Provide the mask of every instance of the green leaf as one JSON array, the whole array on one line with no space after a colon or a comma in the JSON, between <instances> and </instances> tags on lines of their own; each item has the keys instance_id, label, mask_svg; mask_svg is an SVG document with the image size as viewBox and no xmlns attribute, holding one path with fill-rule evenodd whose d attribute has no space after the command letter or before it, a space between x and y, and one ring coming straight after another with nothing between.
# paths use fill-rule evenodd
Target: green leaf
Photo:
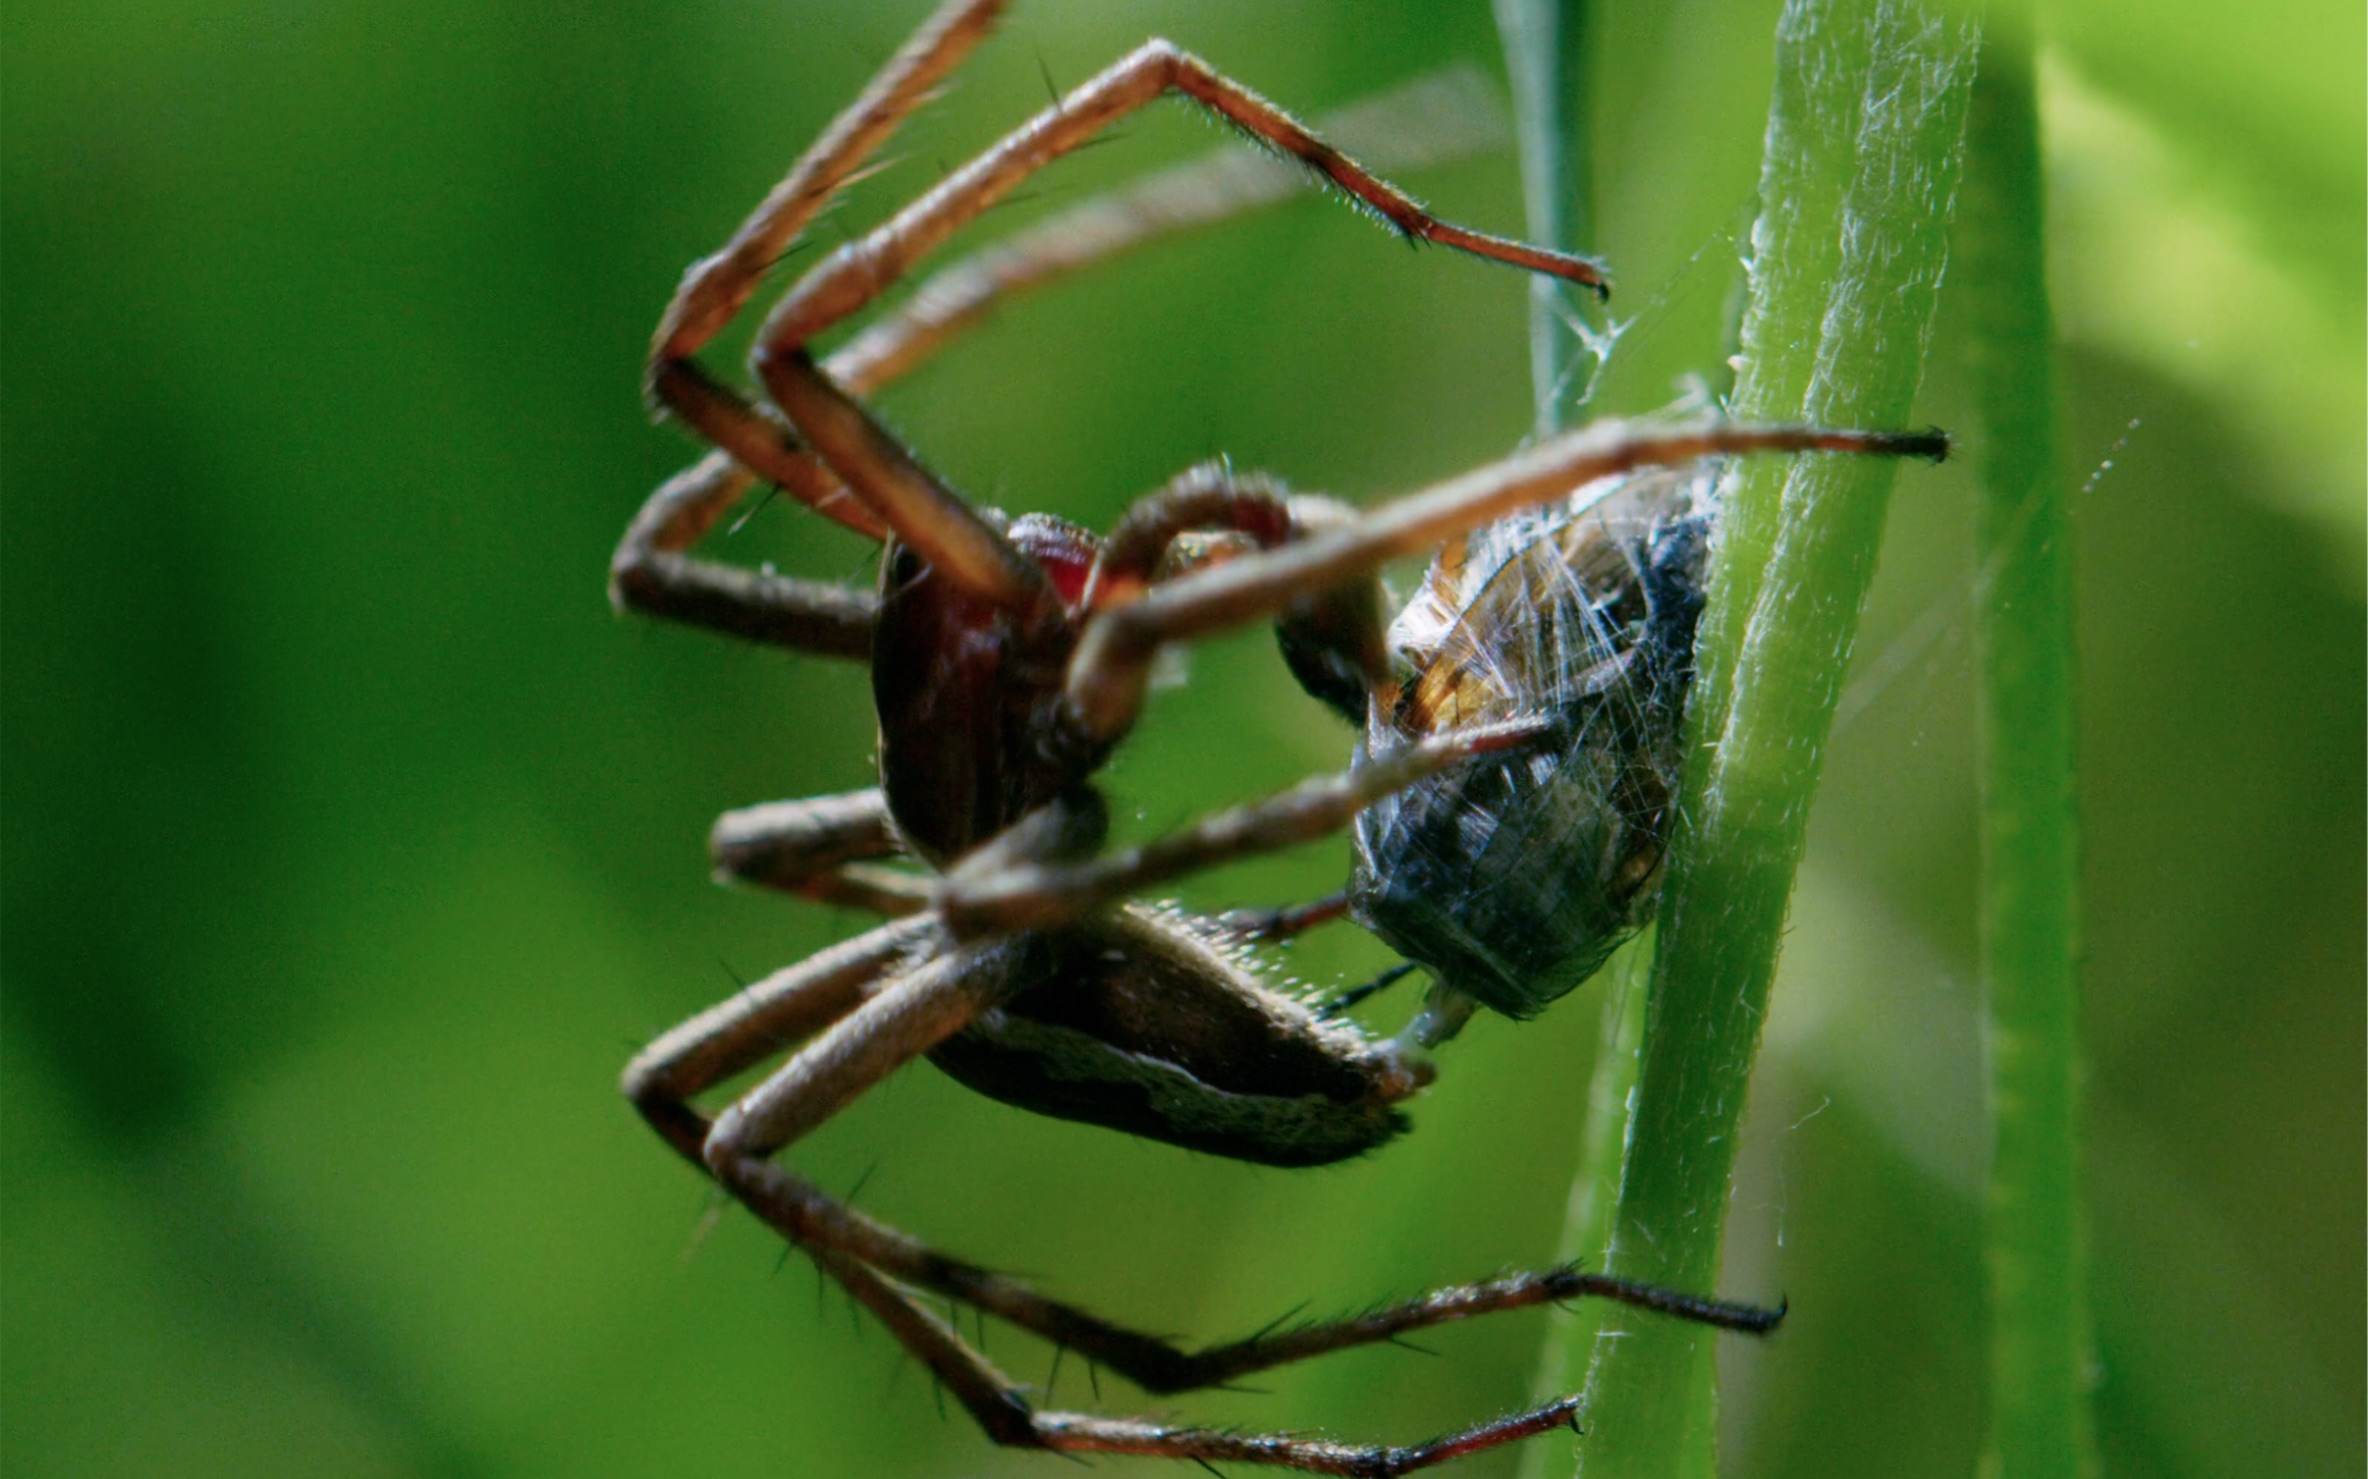
<instances>
[{"instance_id":1,"label":"green leaf","mask_svg":"<svg viewBox=\"0 0 2368 1479\"><path fill-rule=\"evenodd\" d=\"M1528 236L1532 241L1566 250L1591 251L1594 232L1593 152L1585 128L1592 93L1590 5L1584 0L1496 0L1494 8L1513 92ZM1583 402L1598 359L1594 348L1574 332L1575 304L1568 283L1538 274L1530 282L1530 330L1536 434L1543 438L1563 429L1563 407Z\"/></svg>"},{"instance_id":2,"label":"green leaf","mask_svg":"<svg viewBox=\"0 0 2368 1479\"><path fill-rule=\"evenodd\" d=\"M1976 630L1981 653L1982 927L1992 1150L1988 1195L1990 1422L1983 1472L2001 1479L2076 1479L2095 1470L2087 1386L2093 1361L2079 1169L2080 995L2077 966L2080 850L2077 800L2073 572L2069 501L2057 427L2054 325L2045 278L2045 243L2034 78L2029 51L1994 41L1986 48L1968 130L1967 211L1960 228L1961 284L1968 296L1983 478L1976 533L1982 574Z\"/></svg>"}]
</instances>

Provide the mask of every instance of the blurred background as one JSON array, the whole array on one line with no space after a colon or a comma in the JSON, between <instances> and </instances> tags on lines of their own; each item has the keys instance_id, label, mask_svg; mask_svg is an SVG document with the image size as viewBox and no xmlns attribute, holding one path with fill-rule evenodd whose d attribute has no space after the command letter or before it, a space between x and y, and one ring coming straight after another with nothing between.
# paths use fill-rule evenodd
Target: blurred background
<instances>
[{"instance_id":1,"label":"blurred background","mask_svg":"<svg viewBox=\"0 0 2368 1479\"><path fill-rule=\"evenodd\" d=\"M724 1215L615 1094L623 1060L665 1025L864 921L705 881L704 829L724 807L866 784L873 728L860 671L612 617L602 573L628 514L692 449L640 412L640 355L681 268L717 243L919 19L923 5L90 2L9 6L0 112L4 707L0 1039L0 1446L12 1475L1045 1475L1057 1460L995 1451L893 1346L742 1214ZM2054 15L2043 86L2082 576L2093 1185L2102 1449L2117 1475L2348 1474L2363 1462L2363 16L2334 0L2274 0L2237 18L2201 0L2080 0ZM1973 951L1968 467L1907 470L1811 842L1742 1161L1724 1290L1794 1303L1781 1337L1726 1353L1728 1474L1968 1474L1981 1428L1980 1075ZM1503 454L1529 425L1521 278L1398 244L1313 196L1022 303L882 402L885 415L979 500L1105 525L1137 492L1215 453L1365 502ZM1143 1326L1209 1340L1551 1257L1568 1191L1601 988L1528 1024L1476 1023L1400 1144L1345 1169L1260 1171L1017 1114L914 1067L797 1148L800 1168L931 1239ZM1710 367L1758 164L1776 0L1615 2L1604 19L1601 250L1619 272L1621 339L1598 406L1649 410ZM1310 116L1458 60L1502 78L1486 4L1299 0L1028 3L821 234L860 227L1148 34L1165 33ZM1345 761L1349 742L1252 633L1202 648L1109 773L1127 827L1142 834ZM1413 1439L1521 1400L1544 1328L1529 1314L1261 1378L1265 1392L1172 1403L1207 1421ZM1172 105L1052 173L969 243L1220 140ZM779 499L712 549L864 584L868 550ZM1518 232L1516 162L1507 147L1406 180L1457 221ZM1335 845L1193 882L1199 904L1271 903L1325 892L1347 867ZM1920 421L1964 426L1959 305L1945 298ZM1345 928L1300 945L1290 966L1319 985L1362 979L1387 957ZM990 1328L993 1356L1041 1382L1050 1352ZM1059 1399L1095 1401L1072 1360Z\"/></svg>"}]
</instances>

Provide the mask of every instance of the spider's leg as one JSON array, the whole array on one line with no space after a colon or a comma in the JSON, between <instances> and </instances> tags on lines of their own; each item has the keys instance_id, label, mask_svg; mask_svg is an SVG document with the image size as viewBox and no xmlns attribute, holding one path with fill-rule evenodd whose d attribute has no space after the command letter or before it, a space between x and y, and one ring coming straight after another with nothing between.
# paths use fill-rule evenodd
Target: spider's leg
<instances>
[{"instance_id":1,"label":"spider's leg","mask_svg":"<svg viewBox=\"0 0 2368 1479\"><path fill-rule=\"evenodd\" d=\"M782 974L663 1037L626 1072L626 1090L672 1143L708 1168L733 1196L789 1241L814 1252L844 1282L846 1262L972 1305L1148 1384L1174 1380L1189 1359L1169 1344L1039 1295L1019 1281L937 1251L901 1231L851 1208L769 1159L898 1067L955 1033L1012 987L1003 952L993 947L929 955L894 979L878 979L897 953L924 938L933 921L894 923ZM777 1071L708 1124L685 1102L688 1094L735 1071L800 1029L822 1029ZM940 1363L952 1358L976 1363L970 1386L1009 1389L1009 1382L955 1340L958 1359L928 1344L952 1335L931 1318L911 1309L881 1316L951 1386L962 1380ZM693 1125L704 1127L703 1143L684 1143Z\"/></svg>"},{"instance_id":2,"label":"spider's leg","mask_svg":"<svg viewBox=\"0 0 2368 1479\"><path fill-rule=\"evenodd\" d=\"M895 918L928 907L934 884L922 875L875 864L904 850L888 815L884 793L874 786L858 792L760 804L727 812L718 818L710 833L710 853L720 876L832 904L854 906Z\"/></svg>"},{"instance_id":3,"label":"spider's leg","mask_svg":"<svg viewBox=\"0 0 2368 1479\"><path fill-rule=\"evenodd\" d=\"M945 485L867 411L825 375L800 351L768 359L767 381L776 402L808 443L902 541L959 588L1014 612L1029 614L1057 612L1060 601L1044 571Z\"/></svg>"},{"instance_id":4,"label":"spider's leg","mask_svg":"<svg viewBox=\"0 0 2368 1479\"><path fill-rule=\"evenodd\" d=\"M881 538L889 530L960 587L1014 611L1032 613L1056 610L1059 602L1042 570L1009 542L800 353L774 364L774 395L797 428L793 433L688 359L664 362L653 371L655 389L671 410L732 460L767 477L819 511L858 532ZM672 482L656 494L635 527L651 522ZM699 478L712 459L695 466L673 482Z\"/></svg>"},{"instance_id":5,"label":"spider's leg","mask_svg":"<svg viewBox=\"0 0 2368 1479\"><path fill-rule=\"evenodd\" d=\"M1220 1462L1251 1463L1306 1472L1361 1477L1399 1475L1569 1425L1580 1403L1573 1397L1420 1444L1397 1447L1347 1444L1289 1434L1268 1435L1174 1426L1150 1420L1036 1409L1023 1390L935 1315L921 1308L876 1271L844 1253L826 1248L811 1249L821 1267L844 1285L957 1398L991 1440L1003 1445L1075 1454L1113 1453L1197 1461L1205 1467Z\"/></svg>"},{"instance_id":6,"label":"spider's leg","mask_svg":"<svg viewBox=\"0 0 2368 1479\"><path fill-rule=\"evenodd\" d=\"M710 1130L706 1118L689 1102L701 1092L854 1012L877 980L930 938L934 927L926 920L901 920L886 924L770 975L664 1033L633 1058L622 1074L621 1091L667 1141L697 1165Z\"/></svg>"},{"instance_id":7,"label":"spider's leg","mask_svg":"<svg viewBox=\"0 0 2368 1479\"><path fill-rule=\"evenodd\" d=\"M767 318L753 358L762 374L767 360L799 350L817 335L874 300L958 229L999 202L1037 170L1085 144L1119 120L1172 92L1236 127L1255 141L1310 167L1404 235L1519 268L1600 287L1604 280L1599 263L1470 230L1437 219L1408 196L1335 149L1285 111L1165 40L1153 39L1090 79L960 168L866 236L837 250L798 281Z\"/></svg>"},{"instance_id":8,"label":"spider's leg","mask_svg":"<svg viewBox=\"0 0 2368 1479\"><path fill-rule=\"evenodd\" d=\"M719 252L692 265L663 315L646 366L646 385L651 399L748 470L859 533L880 539L888 527L874 511L851 499L835 474L776 420L703 372L691 358L727 324L811 220L863 166L913 110L927 100L993 26L1005 0L950 0L930 18L806 152ZM663 488L635 526L651 523L666 495ZM694 604L708 592L696 582L676 605ZM678 478L713 481L709 462ZM728 630L744 621L729 609L722 619ZM707 587L724 579L710 568ZM630 534L619 564L633 552Z\"/></svg>"},{"instance_id":9,"label":"spider's leg","mask_svg":"<svg viewBox=\"0 0 2368 1479\"><path fill-rule=\"evenodd\" d=\"M1172 477L1162 486L1135 499L1111 528L1096 555L1085 605L1122 604L1153 582L1249 548L1273 548L1304 533L1305 511L1328 500L1293 497L1278 479L1258 471L1240 472L1221 459L1195 464ZM1232 536L1230 543L1195 549L1192 536Z\"/></svg>"},{"instance_id":10,"label":"spider's leg","mask_svg":"<svg viewBox=\"0 0 2368 1479\"><path fill-rule=\"evenodd\" d=\"M708 1165L728 1187L737 1188L748 1169L807 1134L895 1070L958 1031L993 1002L998 976L978 969L973 954L958 951L935 954L882 983L850 1011L821 1030L764 1081L725 1108L713 1121L704 1151ZM925 932L929 922L915 919L884 928Z\"/></svg>"},{"instance_id":11,"label":"spider's leg","mask_svg":"<svg viewBox=\"0 0 2368 1479\"><path fill-rule=\"evenodd\" d=\"M947 1036L1009 988L990 947L927 956L900 976L895 968L923 948L934 926L924 919L894 922L776 974L663 1035L625 1070L624 1092L677 1151L712 1170L735 1197L842 1281L968 1404L998 1441L1091 1448L1156 1435L1156 1447L1111 1450L1190 1454L1171 1445L1204 1439L1187 1431L1030 1413L1016 1389L948 1329L885 1283L881 1276L962 1300L1106 1365L1152 1391L1169 1392L1216 1384L1247 1373L1479 1314L1601 1293L1732 1328L1765 1328L1764 1313L1616 1283L1564 1269L1451 1289L1346 1320L1275 1333L1191 1353L1037 1294L1020 1282L950 1257L830 1197L768 1158L907 1060ZM787 1064L711 1124L690 1101L694 1095L812 1033ZM1223 1453L1291 1464L1337 1452L1373 1453L1278 1439ZM1012 1424L1014 1411L1028 1418L1024 1437Z\"/></svg>"},{"instance_id":12,"label":"spider's leg","mask_svg":"<svg viewBox=\"0 0 2368 1479\"><path fill-rule=\"evenodd\" d=\"M1002 299L1089 269L1128 250L1300 194L1313 183L1310 174L1271 154L1230 146L1077 206L929 277L902 307L829 356L825 369L851 393L862 397L911 372L977 323ZM1428 166L1502 142L1502 127L1468 75L1449 71L1350 107L1321 120L1321 130L1384 168ZM785 426L759 426L736 396L719 401L705 376L678 358L657 370L656 390L676 414L712 440L737 445L770 482L859 533L879 538L886 529ZM738 591L727 568L697 565L678 579L675 570L633 571L648 587L660 578L689 587L684 592L618 588L622 606L737 631L765 617L711 616ZM656 495L640 523L649 523L678 484L718 477L718 457L712 457ZM643 546L678 553L698 537L654 546L637 523ZM617 559L620 577L638 552L631 534ZM703 587L725 585L720 596Z\"/></svg>"},{"instance_id":13,"label":"spider's leg","mask_svg":"<svg viewBox=\"0 0 2368 1479\"><path fill-rule=\"evenodd\" d=\"M1573 1264L1546 1270L1508 1274L1471 1284L1440 1288L1417 1297L1343 1319L1318 1322L1191 1352L1178 1373L1190 1387L1219 1385L1250 1374L1350 1348L1389 1341L1428 1328L1500 1312L1586 1298L1608 1299L1724 1330L1757 1335L1771 1333L1781 1322L1786 1311L1687 1294L1586 1272Z\"/></svg>"},{"instance_id":14,"label":"spider's leg","mask_svg":"<svg viewBox=\"0 0 2368 1479\"><path fill-rule=\"evenodd\" d=\"M718 253L692 265L662 318L649 358L653 381L660 366L696 354L732 318L806 226L921 103L925 102L991 29L1006 0L949 0L917 31L805 153Z\"/></svg>"},{"instance_id":15,"label":"spider's leg","mask_svg":"<svg viewBox=\"0 0 2368 1479\"><path fill-rule=\"evenodd\" d=\"M1165 41L1154 40L1090 80L955 172L886 223L835 252L800 279L767 317L750 359L767 391L802 436L902 539L963 588L1016 612L1044 610L1050 595L1034 565L1017 554L853 404L843 388L813 365L807 347L814 337L873 301L958 228L995 204L1036 170L1087 142L1112 123L1172 91L1189 99L1273 148L1304 161L1408 235L1515 266L1600 285L1601 270L1586 260L1445 224L1321 140L1284 112Z\"/></svg>"},{"instance_id":16,"label":"spider's leg","mask_svg":"<svg viewBox=\"0 0 2368 1479\"><path fill-rule=\"evenodd\" d=\"M1153 174L1069 208L928 276L903 303L830 355L824 368L851 393L863 397L931 359L953 339L980 323L1002 301L1093 268L1142 246L1302 195L1317 178L1288 157L1237 144ZM1371 167L1393 170L1434 166L1503 144L1503 121L1474 71L1451 67L1319 118L1316 131Z\"/></svg>"},{"instance_id":17,"label":"spider's leg","mask_svg":"<svg viewBox=\"0 0 2368 1479\"><path fill-rule=\"evenodd\" d=\"M1571 433L1375 508L1358 519L1270 552L1229 562L1156 587L1134 603L1097 614L1086 626L1068 673L1065 704L1083 745L1110 742L1130 728L1147 690L1149 665L1160 646L1267 618L1316 591L1332 590L1369 575L1391 559L1427 552L1482 524L1564 496L1589 481L1647 466L1680 464L1707 457L1745 453L1822 451L1891 456L1945 457L1948 439L1939 432L1902 433L1709 423L1645 428L1606 422Z\"/></svg>"},{"instance_id":18,"label":"spider's leg","mask_svg":"<svg viewBox=\"0 0 2368 1479\"><path fill-rule=\"evenodd\" d=\"M1148 1385L1175 1380L1190 1359L1173 1346L1037 1294L1021 1282L942 1253L825 1195L817 1187L771 1164L756 1147L782 1133L784 1109L800 1122L819 1122L809 1111L814 1095L838 1104L968 1018L965 1004L992 990L994 975L976 969L976 953L936 957L900 980L893 972L925 947L937 925L928 918L892 922L760 981L660 1036L623 1072L622 1091L665 1140L696 1167L726 1166L725 1187L778 1233L811 1252L905 1339L915 1317L940 1330L933 1317L884 1309L876 1301L874 1268L902 1281L973 1305ZM755 1108L728 1113L721 1133L692 1101L698 1094L787 1046L814 1037L757 1092ZM916 976L923 999L935 992L940 1006L913 1011Z\"/></svg>"},{"instance_id":19,"label":"spider's leg","mask_svg":"<svg viewBox=\"0 0 2368 1479\"><path fill-rule=\"evenodd\" d=\"M1730 1331L1764 1335L1778 1326L1785 1312L1671 1291L1592 1274L1568 1266L1447 1288L1350 1318L1316 1323L1191 1352L1109 1323L1084 1311L1037 1295L1020 1282L949 1257L829 1197L810 1183L765 1160L751 1158L738 1169L729 1189L757 1215L799 1245L835 1252L896 1279L962 1300L1085 1356L1155 1394L1169 1394L1220 1385L1248 1375L1354 1347L1387 1342L1441 1324L1582 1298L1606 1298Z\"/></svg>"},{"instance_id":20,"label":"spider's leg","mask_svg":"<svg viewBox=\"0 0 2368 1479\"><path fill-rule=\"evenodd\" d=\"M682 422L741 467L843 527L875 541L885 538L887 527L796 434L775 411L751 405L743 396L716 381L696 360L667 361L653 372L656 394ZM713 463L712 457L660 488L680 482ZM642 516L650 519L658 498Z\"/></svg>"},{"instance_id":21,"label":"spider's leg","mask_svg":"<svg viewBox=\"0 0 2368 1479\"><path fill-rule=\"evenodd\" d=\"M1096 557L1082 603L1089 611L1125 605L1155 584L1259 550L1270 549L1355 520L1352 507L1322 495L1292 494L1278 480L1259 472L1241 472L1219 459L1194 466L1134 502L1112 528ZM1386 633L1386 599L1377 574L1368 572L1335 588L1312 592L1279 613L1275 630L1287 664L1304 689L1352 723L1361 726L1372 700L1395 701Z\"/></svg>"},{"instance_id":22,"label":"spider's leg","mask_svg":"<svg viewBox=\"0 0 2368 1479\"><path fill-rule=\"evenodd\" d=\"M751 486L754 477L720 451L689 467L656 490L628 529L610 565L610 593L615 606L798 651L857 660L868 658L878 599L872 592L779 576L698 559L686 553Z\"/></svg>"},{"instance_id":23,"label":"spider's leg","mask_svg":"<svg viewBox=\"0 0 2368 1479\"><path fill-rule=\"evenodd\" d=\"M1230 935L1254 942L1275 942L1293 939L1304 933L1346 917L1349 909L1349 896L1345 890L1302 904L1263 909L1234 909L1217 916L1217 921Z\"/></svg>"},{"instance_id":24,"label":"spider's leg","mask_svg":"<svg viewBox=\"0 0 2368 1479\"><path fill-rule=\"evenodd\" d=\"M962 859L940 878L938 914L958 939L1054 928L1150 887L1229 862L1314 840L1347 826L1362 808L1472 756L1529 743L1541 733L1538 722L1518 720L1442 733L1348 771L1311 779L1259 802L1211 814L1197 823L1139 847L1082 857L1061 856L1037 846L1038 839L1062 833L1052 815L1078 803L1074 797L1058 797Z\"/></svg>"},{"instance_id":25,"label":"spider's leg","mask_svg":"<svg viewBox=\"0 0 2368 1479\"><path fill-rule=\"evenodd\" d=\"M826 1213L846 1210L767 1161L746 1161L732 1191L770 1222L793 1221L802 1229L796 1240L952 1392L992 1441L1006 1446L1263 1465L1318 1473L1359 1476L1394 1476L1565 1427L1579 1408L1580 1398L1571 1397L1418 1444L1399 1446L1349 1444L1291 1434L1260 1434L1174 1426L1150 1420L1036 1409L1021 1388L937 1316L921 1308L889 1280L917 1281L877 1260L863 1238L843 1235ZM1160 1391L1205 1384L1323 1351L1378 1340L1445 1319L1486 1312L1483 1290L1450 1292L1482 1295L1454 1313L1443 1313L1441 1296L1418 1314L1393 1319L1389 1310L1337 1325L1275 1336L1213 1351L1208 1375L1153 1387ZM1526 1291L1486 1308L1511 1308L1569 1295ZM1099 1361L1093 1341L1066 1341ZM877 1226L847 1213L855 1224Z\"/></svg>"}]
</instances>

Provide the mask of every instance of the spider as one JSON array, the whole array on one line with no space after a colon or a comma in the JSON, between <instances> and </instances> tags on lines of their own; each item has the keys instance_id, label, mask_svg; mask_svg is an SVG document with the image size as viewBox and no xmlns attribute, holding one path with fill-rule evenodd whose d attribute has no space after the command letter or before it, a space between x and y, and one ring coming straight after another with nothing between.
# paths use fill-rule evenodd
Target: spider
<instances>
[{"instance_id":1,"label":"spider","mask_svg":"<svg viewBox=\"0 0 2368 1479\"><path fill-rule=\"evenodd\" d=\"M1581 432L1360 514L1212 464L1140 500L1103 540L1043 514L1012 517L966 504L874 420L855 397L910 367L959 323L925 287L910 307L818 366L807 347L1032 173L1131 111L1173 90L1315 170L1410 237L1601 288L1596 264L1441 223L1277 109L1166 42L1150 41L800 277L764 323L750 357L769 408L716 380L695 361L813 218L990 29L1000 0L953 0L928 20L717 254L694 265L661 321L647 372L652 401L716 449L655 492L628 529L611 570L619 605L816 655L868 661L880 727L878 788L727 813L712 840L724 872L786 891L877 911L889 922L765 979L659 1037L625 1069L624 1092L665 1140L844 1286L1003 1444L1377 1474L1400 1473L1569 1423L1576 1398L1396 1449L1043 1410L916 1297L924 1291L995 1315L1164 1394L1473 1315L1598 1294L1731 1329L1768 1330L1781 1313L1612 1280L1568 1267L1453 1288L1359 1316L1186 1352L944 1254L825 1195L772 1158L899 1066L924 1054L962 1083L1019 1106L1266 1165L1316 1165L1363 1153L1404 1127L1399 1105L1432 1077L1421 1049L1326 1019L1268 986L1216 923L1130 901L1153 884L1346 826L1363 807L1449 767L1538 742L1552 724L1529 716L1453 729L1134 849L1108 852L1093 774L1137 719L1154 658L1168 644L1271 618L1303 683L1333 697L1389 691L1375 571L1386 562L1620 470L1750 450L1910 450L1887 434L1713 425ZM876 594L734 569L689 553L726 510L761 479L883 547ZM708 1089L790 1048L786 1061L712 1117L694 1101ZM1025 272L987 280L986 294L1025 284ZM884 863L915 856L929 875Z\"/></svg>"}]
</instances>

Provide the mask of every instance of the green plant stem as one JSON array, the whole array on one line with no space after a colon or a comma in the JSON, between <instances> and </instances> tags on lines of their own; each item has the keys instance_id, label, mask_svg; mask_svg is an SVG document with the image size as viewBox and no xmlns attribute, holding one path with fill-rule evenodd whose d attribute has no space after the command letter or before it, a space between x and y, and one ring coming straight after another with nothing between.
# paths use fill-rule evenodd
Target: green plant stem
<instances>
[{"instance_id":1,"label":"green plant stem","mask_svg":"<svg viewBox=\"0 0 2368 1479\"><path fill-rule=\"evenodd\" d=\"M1644 1024L1643 963L1650 959L1650 935L1626 949L1602 975L1604 994L1598 1049L1589 1080L1578 1167L1567 1205L1558 1261L1600 1265L1609 1243ZM1593 1347L1604 1310L1593 1303L1556 1307L1549 1318L1547 1335L1532 1383L1532 1400L1540 1406L1569 1394L1573 1372L1581 1371ZM1541 1439L1522 1446L1517 1479L1547 1479L1553 1468L1569 1466L1567 1451Z\"/></svg>"},{"instance_id":2,"label":"green plant stem","mask_svg":"<svg viewBox=\"0 0 2368 1479\"><path fill-rule=\"evenodd\" d=\"M1615 1274L1688 1289L1715 1288L1734 1146L1820 760L1879 540L1894 467L1865 459L1805 458L1747 464L1728 493L1702 633L1688 747L1609 1265ZM1736 415L1867 427L1903 424L1919 383L1958 179L1977 32L1902 0L1793 0L1781 18ZM1714 1341L1700 1328L1616 1310L1605 1317L1587 1382L1582 1472L1595 1478L1711 1474L1715 1423Z\"/></svg>"},{"instance_id":3,"label":"green plant stem","mask_svg":"<svg viewBox=\"0 0 2368 1479\"><path fill-rule=\"evenodd\" d=\"M1511 80L1522 173L1528 239L1541 245L1585 252L1593 235L1593 168L1586 127L1591 95L1590 0L1495 0L1494 9ZM1541 275L1530 278L1532 375L1536 433L1541 439L1563 429L1562 407L1582 400L1596 365L1593 351L1571 326L1576 322L1569 284Z\"/></svg>"},{"instance_id":4,"label":"green plant stem","mask_svg":"<svg viewBox=\"0 0 2368 1479\"><path fill-rule=\"evenodd\" d=\"M1972 369L1980 420L1982 486L1978 511L1982 885L1981 952L1987 1007L1987 1061L1992 1150L1987 1209L1991 1400L1984 1472L1998 1479L2076 1479L2095 1470L2087 1393L2091 1346L2079 1180L2078 832L2072 548L2057 432L2052 319L2046 287L2039 145L2030 53L1992 40L1985 50L1968 128L1967 207L1959 238L1972 330Z\"/></svg>"}]
</instances>

